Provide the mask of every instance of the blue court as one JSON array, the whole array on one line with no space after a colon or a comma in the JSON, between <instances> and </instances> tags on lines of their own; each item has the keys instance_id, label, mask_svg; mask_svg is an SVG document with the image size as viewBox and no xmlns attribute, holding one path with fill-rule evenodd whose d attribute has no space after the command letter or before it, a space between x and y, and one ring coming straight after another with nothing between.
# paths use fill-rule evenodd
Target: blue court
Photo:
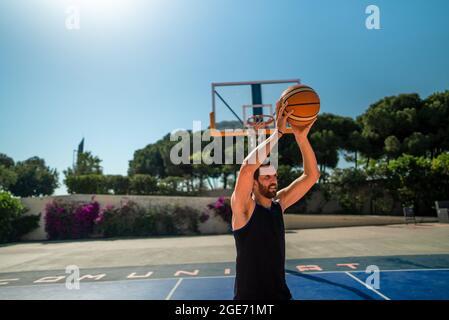
<instances>
[{"instance_id":1,"label":"blue court","mask_svg":"<svg viewBox=\"0 0 449 320\"><path fill-rule=\"evenodd\" d=\"M295 300L449 300L449 255L385 257L357 257L324 259L288 260L286 264L286 275L287 283ZM233 296L234 275L215 275L233 264L218 263L216 264L142 267L138 270L128 268L96 270L85 270L92 275L104 275L98 280L81 281L79 289L67 290L64 279L60 279L55 283L36 283L36 279L56 280L56 273L24 274L0 274L0 299L114 299L189 300L230 300ZM120 274L125 275L132 271L136 274L150 269L154 270L151 275L160 274L156 278L121 280ZM379 268L377 285L373 286L373 282L365 281L375 273L365 271L368 265L375 265ZM299 272L297 268L310 267L323 270ZM182 274L175 277L169 275L177 272ZM338 266L333 270L326 270L333 266ZM335 270L335 269L347 268L352 270ZM351 268L347 265L350 260ZM207 274L201 277L200 273Z\"/></svg>"}]
</instances>

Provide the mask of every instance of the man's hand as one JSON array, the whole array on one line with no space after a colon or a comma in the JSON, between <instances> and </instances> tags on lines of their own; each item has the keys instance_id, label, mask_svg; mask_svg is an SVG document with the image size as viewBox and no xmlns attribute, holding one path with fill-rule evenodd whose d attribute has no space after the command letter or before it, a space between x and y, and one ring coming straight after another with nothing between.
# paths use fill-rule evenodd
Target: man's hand
<instances>
[{"instance_id":1,"label":"man's hand","mask_svg":"<svg viewBox=\"0 0 449 320\"><path fill-rule=\"evenodd\" d=\"M285 133L286 132L287 118L292 114L294 110L289 111L291 112L285 113L285 108L287 107L288 103L287 101L283 106L280 98L276 103L276 127L281 133Z\"/></svg>"},{"instance_id":2,"label":"man's hand","mask_svg":"<svg viewBox=\"0 0 449 320\"><path fill-rule=\"evenodd\" d=\"M307 125L303 126L296 126L292 125L292 130L296 138L302 141L306 139L311 127L312 127L315 122L317 119L316 117L312 122Z\"/></svg>"}]
</instances>

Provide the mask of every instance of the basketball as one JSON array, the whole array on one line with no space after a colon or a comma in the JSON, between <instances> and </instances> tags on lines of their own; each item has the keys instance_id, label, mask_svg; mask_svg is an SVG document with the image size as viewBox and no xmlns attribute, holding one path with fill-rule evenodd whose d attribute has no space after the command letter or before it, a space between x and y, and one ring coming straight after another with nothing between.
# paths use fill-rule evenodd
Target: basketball
<instances>
[{"instance_id":1,"label":"basketball","mask_svg":"<svg viewBox=\"0 0 449 320\"><path fill-rule=\"evenodd\" d=\"M312 88L308 86L303 84L298 85L290 86L282 93L281 98L281 102L283 106L287 101L288 105L285 109L286 112L293 110L293 114L290 115L287 120L290 125L301 126L307 125L313 121L317 116L319 112L320 108L320 100L318 95Z\"/></svg>"}]
</instances>

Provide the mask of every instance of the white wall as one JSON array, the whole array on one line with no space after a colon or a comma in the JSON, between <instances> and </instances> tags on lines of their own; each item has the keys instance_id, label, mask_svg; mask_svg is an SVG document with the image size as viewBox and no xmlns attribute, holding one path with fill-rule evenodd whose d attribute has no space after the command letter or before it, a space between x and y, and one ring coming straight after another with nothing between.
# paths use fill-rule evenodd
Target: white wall
<instances>
[{"instance_id":1,"label":"white wall","mask_svg":"<svg viewBox=\"0 0 449 320\"><path fill-rule=\"evenodd\" d=\"M101 207L108 205L120 206L120 201L131 200L142 206L172 204L176 204L189 206L198 209L202 211L206 209L207 204L215 202L217 197L208 197L152 196L118 195L96 195L95 200L99 202ZM45 205L55 199L59 199L77 202L89 202L93 195L67 195L65 196L33 197L21 198L23 205L29 209L26 215L37 215L41 212L40 224L38 228L22 237L22 240L44 240L47 238L45 230ZM199 231L203 234L218 234L227 232L227 224L220 219L222 218L210 213L210 218L204 223L199 223Z\"/></svg>"}]
</instances>

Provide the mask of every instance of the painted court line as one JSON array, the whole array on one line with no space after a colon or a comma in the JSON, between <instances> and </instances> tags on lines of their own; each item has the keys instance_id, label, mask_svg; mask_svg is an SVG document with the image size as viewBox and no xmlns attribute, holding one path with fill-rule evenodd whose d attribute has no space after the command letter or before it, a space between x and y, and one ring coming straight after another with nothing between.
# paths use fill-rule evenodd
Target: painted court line
<instances>
[{"instance_id":1,"label":"painted court line","mask_svg":"<svg viewBox=\"0 0 449 320\"><path fill-rule=\"evenodd\" d=\"M344 270L324 271L318 271L298 272L293 273L289 272L285 272L288 274L294 275L295 273L306 274L320 274L341 273L348 273L346 272L353 273L361 273L359 272L365 273L365 270L361 269L357 269L359 270L342 271ZM431 268L427 268L428 269L381 269L378 271L383 272L394 272L413 271L449 271L449 268L434 268L436 269Z\"/></svg>"},{"instance_id":2,"label":"painted court line","mask_svg":"<svg viewBox=\"0 0 449 320\"><path fill-rule=\"evenodd\" d=\"M387 300L391 300L391 299L381 293L372 287L363 282L359 279L353 275L348 272L345 272L346 274L364 286L370 290L374 291L376 293L384 299Z\"/></svg>"},{"instance_id":3,"label":"painted court line","mask_svg":"<svg viewBox=\"0 0 449 320\"><path fill-rule=\"evenodd\" d=\"M85 283L124 283L148 281L167 280L192 279L201 279L234 278L236 275L228 275L226 276L194 276L181 278L177 277L157 278L152 278L136 280L123 280L106 280L95 282L97 281L89 281ZM432 269L391 269L385 270L379 269L380 272L409 272L432 271L449 271L449 268L438 268ZM362 269L358 270L344 271L341 270L331 271L322 271L300 272L296 273L303 274L316 274L349 273L364 273L366 272ZM17 285L5 286L5 288L26 287L42 287L54 285L62 285L66 282L55 282L53 283L40 284L26 285ZM285 273L294 277L295 273L287 272Z\"/></svg>"},{"instance_id":4,"label":"painted court line","mask_svg":"<svg viewBox=\"0 0 449 320\"><path fill-rule=\"evenodd\" d=\"M20 279L16 278L14 279L0 279L0 285L7 285L9 282L13 281L17 281Z\"/></svg>"},{"instance_id":5,"label":"painted court line","mask_svg":"<svg viewBox=\"0 0 449 320\"><path fill-rule=\"evenodd\" d=\"M383 272L407 272L412 271L410 272L419 271L449 271L449 268L431 268L427 269L406 269L388 270L389 269L383 270L381 269L378 271ZM355 270L351 272L357 272Z\"/></svg>"},{"instance_id":6,"label":"painted court line","mask_svg":"<svg viewBox=\"0 0 449 320\"><path fill-rule=\"evenodd\" d=\"M180 278L180 277L158 278L147 279L135 280L128 279L126 280L114 280L92 281L87 281L84 283L94 283L99 284L106 283L125 283L129 284L131 282L138 282L155 281L168 280L191 279L198 279L221 278L232 278L236 276L232 275L230 276L211 276L193 277L195 276ZM30 287L44 287L54 285L63 285L66 283L64 282L56 282L52 283L40 284L26 285L22 285L6 286L7 288ZM79 283L82 284L82 282Z\"/></svg>"},{"instance_id":7,"label":"painted court line","mask_svg":"<svg viewBox=\"0 0 449 320\"><path fill-rule=\"evenodd\" d=\"M92 281L80 282L80 285L84 283L85 284L104 284L121 283L125 283L129 284L131 282L137 282L135 283L150 281L171 280L181 279L178 277L176 278L155 278L151 279L133 280L129 279L125 280L114 280L96 281ZM66 281L62 282L52 282L41 284L26 285L22 285L6 286L6 288L33 287L45 287L57 285L65 285Z\"/></svg>"},{"instance_id":8,"label":"painted court line","mask_svg":"<svg viewBox=\"0 0 449 320\"><path fill-rule=\"evenodd\" d=\"M180 278L177 282L176 284L170 292L165 299L166 300L170 300L171 298L171 297L181 282L182 282L183 278Z\"/></svg>"}]
</instances>

